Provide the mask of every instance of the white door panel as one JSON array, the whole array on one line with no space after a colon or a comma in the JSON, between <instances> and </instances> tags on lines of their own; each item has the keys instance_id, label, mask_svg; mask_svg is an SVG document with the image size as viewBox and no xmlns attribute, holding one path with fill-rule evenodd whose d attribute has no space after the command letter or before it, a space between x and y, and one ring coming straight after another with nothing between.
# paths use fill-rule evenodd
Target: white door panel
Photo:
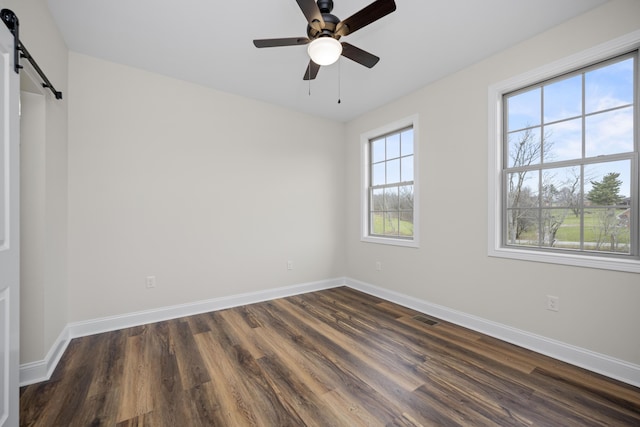
<instances>
[{"instance_id":1,"label":"white door panel","mask_svg":"<svg viewBox=\"0 0 640 427\"><path fill-rule=\"evenodd\" d=\"M4 24L0 24L0 427L18 427L19 411L19 254L19 123L19 76L14 70L14 37Z\"/></svg>"}]
</instances>

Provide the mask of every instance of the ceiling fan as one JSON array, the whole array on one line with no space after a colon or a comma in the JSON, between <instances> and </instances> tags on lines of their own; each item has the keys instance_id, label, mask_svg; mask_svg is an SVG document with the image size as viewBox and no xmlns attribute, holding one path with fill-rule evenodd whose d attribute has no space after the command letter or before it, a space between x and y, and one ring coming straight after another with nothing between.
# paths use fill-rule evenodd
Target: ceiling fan
<instances>
[{"instance_id":1,"label":"ceiling fan","mask_svg":"<svg viewBox=\"0 0 640 427\"><path fill-rule=\"evenodd\" d=\"M369 68L374 67L380 58L346 42L339 42L340 37L348 35L396 10L395 0L377 0L343 21L330 13L333 8L333 0L317 0L317 4L312 0L296 0L301 10L308 22L307 31L307 37L299 37L268 39L259 39L252 41L257 48L303 45L308 44L308 52L311 59L305 72L303 79L308 80L315 79L319 70L322 65L329 65L337 61L341 55Z\"/></svg>"}]
</instances>

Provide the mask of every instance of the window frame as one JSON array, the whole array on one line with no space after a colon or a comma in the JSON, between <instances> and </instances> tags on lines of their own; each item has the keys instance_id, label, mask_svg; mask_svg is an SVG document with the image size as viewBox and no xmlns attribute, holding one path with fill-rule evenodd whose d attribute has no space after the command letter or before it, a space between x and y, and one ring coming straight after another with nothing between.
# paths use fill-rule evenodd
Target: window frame
<instances>
[{"instance_id":1,"label":"window frame","mask_svg":"<svg viewBox=\"0 0 640 427\"><path fill-rule=\"evenodd\" d=\"M361 157L361 241L365 242L417 248L419 247L419 173L418 169L419 147L418 140L419 136L418 115L416 114L364 133L360 135ZM371 173L370 141L408 128L413 127L413 194L414 198L413 209L413 238L389 236L370 235L370 222L369 207L370 201L369 196Z\"/></svg>"},{"instance_id":2,"label":"window frame","mask_svg":"<svg viewBox=\"0 0 640 427\"><path fill-rule=\"evenodd\" d=\"M621 258L603 254L584 252L579 253L558 251L546 251L534 248L506 246L503 241L503 226L505 219L503 215L504 193L502 175L504 152L503 142L504 122L503 95L531 86L592 65L640 49L640 31L635 31L626 35L512 78L491 85L488 90L488 122L489 126L488 177L488 256L495 257L611 270L640 273L640 261L637 257ZM637 142L640 134L638 114L640 113L640 87L636 91L635 130ZM633 209L638 216L638 198L636 193ZM640 241L640 231L633 238ZM636 72L636 88L640 83Z\"/></svg>"}]
</instances>

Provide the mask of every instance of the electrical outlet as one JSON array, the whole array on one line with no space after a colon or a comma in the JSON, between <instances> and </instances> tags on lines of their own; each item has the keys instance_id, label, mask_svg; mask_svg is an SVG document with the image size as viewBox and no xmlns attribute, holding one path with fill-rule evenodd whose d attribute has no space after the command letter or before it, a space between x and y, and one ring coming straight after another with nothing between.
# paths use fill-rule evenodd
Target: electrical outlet
<instances>
[{"instance_id":1,"label":"electrical outlet","mask_svg":"<svg viewBox=\"0 0 640 427\"><path fill-rule=\"evenodd\" d=\"M289 260L288 262L287 260L287 270L293 270L293 261Z\"/></svg>"},{"instance_id":2,"label":"electrical outlet","mask_svg":"<svg viewBox=\"0 0 640 427\"><path fill-rule=\"evenodd\" d=\"M145 280L146 286L146 288L155 288L156 286L156 280L155 276L147 276Z\"/></svg>"},{"instance_id":3,"label":"electrical outlet","mask_svg":"<svg viewBox=\"0 0 640 427\"><path fill-rule=\"evenodd\" d=\"M375 267L376 271L381 271L382 269L382 265L381 261L376 261Z\"/></svg>"},{"instance_id":4,"label":"electrical outlet","mask_svg":"<svg viewBox=\"0 0 640 427\"><path fill-rule=\"evenodd\" d=\"M559 311L559 297L550 295L547 295L547 310L554 311Z\"/></svg>"}]
</instances>

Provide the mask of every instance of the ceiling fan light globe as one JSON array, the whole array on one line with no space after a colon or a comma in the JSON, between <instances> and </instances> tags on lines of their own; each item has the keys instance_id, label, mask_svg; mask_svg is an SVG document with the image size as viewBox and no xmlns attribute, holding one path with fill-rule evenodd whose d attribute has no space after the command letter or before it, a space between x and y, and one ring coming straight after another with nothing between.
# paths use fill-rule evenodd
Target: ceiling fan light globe
<instances>
[{"instance_id":1,"label":"ceiling fan light globe","mask_svg":"<svg viewBox=\"0 0 640 427\"><path fill-rule=\"evenodd\" d=\"M321 37L312 41L308 46L307 51L312 61L319 65L324 66L330 65L336 62L339 58L342 52L342 46L339 41L332 37Z\"/></svg>"}]
</instances>

